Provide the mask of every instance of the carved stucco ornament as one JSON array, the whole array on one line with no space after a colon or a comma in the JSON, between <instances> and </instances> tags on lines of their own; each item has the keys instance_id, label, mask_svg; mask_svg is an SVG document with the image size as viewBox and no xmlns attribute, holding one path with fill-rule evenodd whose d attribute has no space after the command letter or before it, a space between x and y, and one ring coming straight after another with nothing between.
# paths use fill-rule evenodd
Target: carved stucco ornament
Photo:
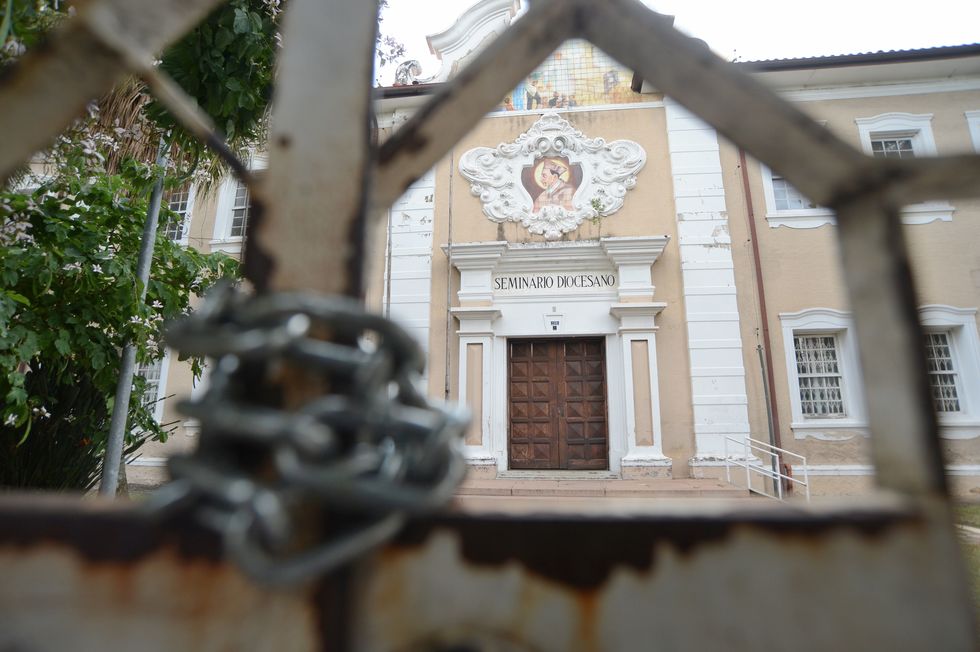
<instances>
[{"instance_id":1,"label":"carved stucco ornament","mask_svg":"<svg viewBox=\"0 0 980 652\"><path fill-rule=\"evenodd\" d=\"M460 158L459 171L471 184L471 192L481 200L484 214L493 222L519 222L532 233L554 240L579 227L583 221L612 215L622 207L627 191L635 187L637 174L646 162L646 153L638 143L626 139L607 143L601 138L588 138L555 112L547 112L513 142L500 144L495 148L480 147L469 150Z\"/></svg>"}]
</instances>

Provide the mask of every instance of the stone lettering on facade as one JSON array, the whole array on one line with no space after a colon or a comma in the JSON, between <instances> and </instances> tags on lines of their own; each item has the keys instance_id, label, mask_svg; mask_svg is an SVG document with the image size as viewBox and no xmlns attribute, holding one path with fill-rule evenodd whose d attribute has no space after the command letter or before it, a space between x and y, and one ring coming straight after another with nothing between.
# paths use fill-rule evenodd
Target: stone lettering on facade
<instances>
[{"instance_id":1,"label":"stone lettering on facade","mask_svg":"<svg viewBox=\"0 0 980 652\"><path fill-rule=\"evenodd\" d=\"M497 275L493 279L493 290L495 294L518 294L550 292L567 292L611 290L617 288L617 279L614 273L600 273L570 273L516 274Z\"/></svg>"}]
</instances>

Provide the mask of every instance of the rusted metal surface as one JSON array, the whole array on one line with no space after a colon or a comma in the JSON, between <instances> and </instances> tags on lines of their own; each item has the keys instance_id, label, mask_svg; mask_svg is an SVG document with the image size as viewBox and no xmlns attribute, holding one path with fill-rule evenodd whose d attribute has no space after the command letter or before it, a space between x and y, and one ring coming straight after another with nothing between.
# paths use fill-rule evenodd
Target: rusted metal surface
<instances>
[{"instance_id":1,"label":"rusted metal surface","mask_svg":"<svg viewBox=\"0 0 980 652\"><path fill-rule=\"evenodd\" d=\"M882 184L881 193L896 205L902 205L931 200L942 199L975 198L980 192L980 156L972 155L952 155L932 158L923 158L906 161L888 159L878 160L883 166L881 176L887 179L887 184Z\"/></svg>"},{"instance_id":2,"label":"rusted metal surface","mask_svg":"<svg viewBox=\"0 0 980 652\"><path fill-rule=\"evenodd\" d=\"M135 650L170 652L174 650L216 651L233 650L317 650L322 637L320 615L311 588L292 592L269 592L254 585L233 565L222 560L218 538L186 513L165 520L141 517L133 510L106 502L36 496L2 498L0 508L0 649L29 652Z\"/></svg>"},{"instance_id":3,"label":"rusted metal surface","mask_svg":"<svg viewBox=\"0 0 980 652\"><path fill-rule=\"evenodd\" d=\"M0 78L0 115L6 125L17 125L17 129L7 129L0 153L0 184L21 163L43 148L83 110L87 102L107 92L130 68L130 59L148 60L202 19L221 0L95 0L79 6L78 15L72 19L45 45L28 54Z\"/></svg>"},{"instance_id":4,"label":"rusted metal surface","mask_svg":"<svg viewBox=\"0 0 980 652\"><path fill-rule=\"evenodd\" d=\"M906 512L896 505L880 503L820 513L782 510L721 516L700 506L681 514L612 518L600 516L448 518L411 525L365 572L363 608L356 610L354 650L486 649L545 650L738 649L798 649L973 650L975 643L968 596L956 576L947 572L945 555L956 556L956 542L940 512Z\"/></svg>"},{"instance_id":5,"label":"rusted metal surface","mask_svg":"<svg viewBox=\"0 0 980 652\"><path fill-rule=\"evenodd\" d=\"M450 514L411 521L399 537L350 576L331 577L311 588L282 593L259 590L219 557L216 538L184 512L153 520L107 503L89 502L81 511L76 501L5 498L0 505L0 649L281 650L337 649L336 644L358 650L501 649L510 650L753 649L783 649L790 639L794 649L974 650L967 588L948 570L958 545L941 501L911 503L882 497L806 510L774 504L733 513L728 505L703 501L648 508L633 514L612 503L588 514ZM350 626L347 642L336 637Z\"/></svg>"},{"instance_id":6,"label":"rusted metal surface","mask_svg":"<svg viewBox=\"0 0 980 652\"><path fill-rule=\"evenodd\" d=\"M304 289L355 296L362 294L367 201L372 164L371 135L373 54L378 12L377 1L315 0L290 1L283 25L285 47L280 58L269 147L269 167L265 181L266 208L261 220L253 224L245 257L260 256L272 261L268 279L251 279L269 289L284 290Z\"/></svg>"},{"instance_id":7,"label":"rusted metal surface","mask_svg":"<svg viewBox=\"0 0 980 652\"><path fill-rule=\"evenodd\" d=\"M480 55L378 150L377 168L369 136L371 61L377 2L292 0L286 20L267 183L262 187L265 217L254 214L246 258L247 273L261 291L305 288L360 295L367 208L383 209L436 162L509 91L565 38L584 37L619 59L818 202L837 209L845 272L861 350L878 482L896 493L815 513L781 505L769 512L736 513L708 503L690 504L682 514L663 511L619 518L596 514L515 518L460 514L412 521L397 540L350 575L291 593L269 593L250 584L221 558L213 535L187 513L147 519L127 511L0 500L0 649L319 649L332 642L366 650L463 649L596 650L631 649L783 649L788 642L800 649L976 649L971 602L948 511L911 276L896 209L903 201L977 195L980 158L972 156L895 163L868 158L633 0L540 2ZM0 156L0 177L39 147L117 76L187 28L212 2L177 0L152 3L102 0L0 83L0 113L24 129ZM286 397L304 397L303 373L278 377Z\"/></svg>"},{"instance_id":8,"label":"rusted metal surface","mask_svg":"<svg viewBox=\"0 0 980 652\"><path fill-rule=\"evenodd\" d=\"M873 197L836 208L844 274L855 321L868 410L874 435L871 442L877 482L882 486L917 495L946 493L946 484L939 442L939 432L930 394L921 326L918 321L917 301L897 206L890 206Z\"/></svg>"}]
</instances>

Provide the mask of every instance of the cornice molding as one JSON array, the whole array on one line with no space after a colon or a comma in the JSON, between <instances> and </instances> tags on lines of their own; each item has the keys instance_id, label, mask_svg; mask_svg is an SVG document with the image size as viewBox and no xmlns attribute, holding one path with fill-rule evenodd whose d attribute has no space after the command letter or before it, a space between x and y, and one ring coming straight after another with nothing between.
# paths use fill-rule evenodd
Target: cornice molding
<instances>
[{"instance_id":1,"label":"cornice molding","mask_svg":"<svg viewBox=\"0 0 980 652\"><path fill-rule=\"evenodd\" d=\"M453 265L461 270L468 269L493 268L508 248L508 243L504 241L463 243L450 245L442 245L441 249L451 260Z\"/></svg>"},{"instance_id":2,"label":"cornice molding","mask_svg":"<svg viewBox=\"0 0 980 652\"><path fill-rule=\"evenodd\" d=\"M503 32L511 23L520 6L519 0L483 0L466 11L445 31L427 36L426 40L430 50L442 63L440 71L427 81L445 82L456 70L460 61L466 58L488 42L488 38Z\"/></svg>"},{"instance_id":3,"label":"cornice molding","mask_svg":"<svg viewBox=\"0 0 980 652\"><path fill-rule=\"evenodd\" d=\"M603 249L615 265L634 264L647 264L651 265L657 260L664 250L670 239L669 235L661 236L635 237L611 237L603 238L599 241Z\"/></svg>"}]
</instances>

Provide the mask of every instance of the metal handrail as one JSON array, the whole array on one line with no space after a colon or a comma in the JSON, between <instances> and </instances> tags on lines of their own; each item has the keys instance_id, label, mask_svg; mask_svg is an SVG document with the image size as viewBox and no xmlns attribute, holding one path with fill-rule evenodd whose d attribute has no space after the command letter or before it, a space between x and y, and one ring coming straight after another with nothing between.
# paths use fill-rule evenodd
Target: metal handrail
<instances>
[{"instance_id":1,"label":"metal handrail","mask_svg":"<svg viewBox=\"0 0 980 652\"><path fill-rule=\"evenodd\" d=\"M808 470L805 456L798 454L759 440L748 438L739 439L729 436L724 436L724 450L726 474L726 481L732 483L731 470L732 465L746 469L746 483L748 491L783 501L783 479L804 487L806 500L810 501L810 491L808 477ZM753 462L750 453L757 451L771 457L788 456L799 460L803 471L803 481L792 476ZM753 471L773 481L776 493L772 494L753 488L751 480ZM729 454L729 442L739 445L743 450L743 462Z\"/></svg>"}]
</instances>

